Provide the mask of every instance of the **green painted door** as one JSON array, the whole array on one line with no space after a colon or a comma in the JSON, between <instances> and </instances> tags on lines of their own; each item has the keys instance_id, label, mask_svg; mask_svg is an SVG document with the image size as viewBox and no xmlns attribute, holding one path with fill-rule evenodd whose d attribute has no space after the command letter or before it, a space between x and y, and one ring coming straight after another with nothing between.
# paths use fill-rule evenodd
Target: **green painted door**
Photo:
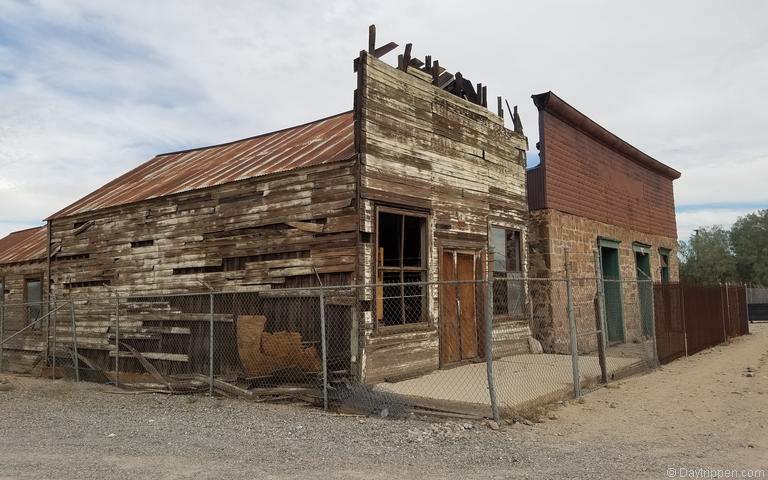
<instances>
[{"instance_id":1,"label":"green painted door","mask_svg":"<svg viewBox=\"0 0 768 480\"><path fill-rule=\"evenodd\" d=\"M636 251L635 254L637 279L638 281L638 289L643 335L650 336L652 332L653 313L652 296L652 283L651 279L650 258L649 254Z\"/></svg>"},{"instance_id":2,"label":"green painted door","mask_svg":"<svg viewBox=\"0 0 768 480\"><path fill-rule=\"evenodd\" d=\"M623 314L622 307L618 248L615 248L603 245L601 249L602 272L605 297L605 307L607 330L607 337L609 342L624 342Z\"/></svg>"}]
</instances>

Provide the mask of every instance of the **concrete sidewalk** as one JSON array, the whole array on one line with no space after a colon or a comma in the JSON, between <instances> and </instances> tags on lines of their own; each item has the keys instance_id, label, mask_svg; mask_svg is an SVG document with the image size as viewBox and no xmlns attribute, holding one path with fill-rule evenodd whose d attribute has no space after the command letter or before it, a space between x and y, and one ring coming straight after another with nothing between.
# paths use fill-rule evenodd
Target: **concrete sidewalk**
<instances>
[{"instance_id":1,"label":"concrete sidewalk","mask_svg":"<svg viewBox=\"0 0 768 480\"><path fill-rule=\"evenodd\" d=\"M516 410L547 403L572 396L573 388L571 355L545 354L522 354L497 359L493 364L498 402L501 408ZM421 377L394 383L383 383L376 386L378 390L419 398L477 407L490 408L486 370L486 362L481 362L432 372ZM600 370L597 356L579 356L580 376L582 385L598 382L600 378ZM644 362L640 357L610 356L606 360L610 377Z\"/></svg>"}]
</instances>

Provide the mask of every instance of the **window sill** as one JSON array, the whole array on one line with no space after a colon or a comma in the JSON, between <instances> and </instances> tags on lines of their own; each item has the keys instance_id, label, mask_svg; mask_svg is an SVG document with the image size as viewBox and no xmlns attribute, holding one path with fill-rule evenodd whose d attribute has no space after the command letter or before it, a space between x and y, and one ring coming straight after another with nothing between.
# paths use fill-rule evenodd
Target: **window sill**
<instances>
[{"instance_id":1,"label":"window sill","mask_svg":"<svg viewBox=\"0 0 768 480\"><path fill-rule=\"evenodd\" d=\"M494 315L493 320L493 324L499 324L521 322L527 322L528 320L524 313L519 315Z\"/></svg>"},{"instance_id":2,"label":"window sill","mask_svg":"<svg viewBox=\"0 0 768 480\"><path fill-rule=\"evenodd\" d=\"M372 336L383 337L405 333L420 332L426 332L435 331L435 327L428 322L422 322L418 323L386 326L376 325Z\"/></svg>"}]
</instances>

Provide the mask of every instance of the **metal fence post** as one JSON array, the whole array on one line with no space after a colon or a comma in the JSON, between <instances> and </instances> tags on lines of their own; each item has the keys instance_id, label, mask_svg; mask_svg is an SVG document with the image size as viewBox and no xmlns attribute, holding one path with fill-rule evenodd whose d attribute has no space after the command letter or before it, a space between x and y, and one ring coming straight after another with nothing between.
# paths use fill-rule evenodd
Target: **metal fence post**
<instances>
[{"instance_id":1,"label":"metal fence post","mask_svg":"<svg viewBox=\"0 0 768 480\"><path fill-rule=\"evenodd\" d=\"M725 302L723 296L723 284L721 281L720 284L721 316L723 331L723 343L727 341L726 329L725 318Z\"/></svg>"},{"instance_id":2,"label":"metal fence post","mask_svg":"<svg viewBox=\"0 0 768 480\"><path fill-rule=\"evenodd\" d=\"M120 356L120 326L119 322L120 310L120 302L119 296L116 295L115 298L116 302L115 313L115 344L116 348L115 357L115 386L119 388L120 384L119 376Z\"/></svg>"},{"instance_id":3,"label":"metal fence post","mask_svg":"<svg viewBox=\"0 0 768 480\"><path fill-rule=\"evenodd\" d=\"M567 311L569 324L572 362L572 367L574 396L577 398L581 397L580 375L579 368L579 359L576 326L573 304L573 300L572 281L570 273L569 260L569 251L566 247L564 251L567 296Z\"/></svg>"},{"instance_id":4,"label":"metal fence post","mask_svg":"<svg viewBox=\"0 0 768 480\"><path fill-rule=\"evenodd\" d=\"M55 378L56 365L57 351L57 316L54 311L52 322L52 348L50 351L52 356L51 361L51 368L52 366L51 375L51 379L54 380ZM49 341L49 335L46 334L47 344ZM54 304L55 306L55 299Z\"/></svg>"},{"instance_id":5,"label":"metal fence post","mask_svg":"<svg viewBox=\"0 0 768 480\"><path fill-rule=\"evenodd\" d=\"M493 326L493 298L494 278L493 273L494 251L493 247L489 247L488 251L487 268L487 303L485 311L485 341L486 369L492 417L496 422L500 421L499 411L497 401L493 370L493 334L492 330Z\"/></svg>"},{"instance_id":6,"label":"metal fence post","mask_svg":"<svg viewBox=\"0 0 768 480\"><path fill-rule=\"evenodd\" d=\"M594 251L595 262L596 282L598 309L598 320L599 324L598 329L598 356L601 373L601 383L608 383L608 374L605 348L606 344L605 337L605 303L601 267L600 253L596 248Z\"/></svg>"},{"instance_id":7,"label":"metal fence post","mask_svg":"<svg viewBox=\"0 0 768 480\"><path fill-rule=\"evenodd\" d=\"M745 307L747 319L747 323L746 327L747 331L746 333L749 333L749 323L751 323L751 321L749 313L749 307L751 290L749 286L746 284L744 284L744 292ZM0 339L2 334L0 332Z\"/></svg>"},{"instance_id":8,"label":"metal fence post","mask_svg":"<svg viewBox=\"0 0 768 480\"><path fill-rule=\"evenodd\" d=\"M686 320L685 303L684 286L682 283L678 283L681 314L682 325L683 327L684 349L686 358L689 356L688 351L688 338Z\"/></svg>"},{"instance_id":9,"label":"metal fence post","mask_svg":"<svg viewBox=\"0 0 768 480\"><path fill-rule=\"evenodd\" d=\"M79 383L79 369L78 348L76 326L75 312L74 303L70 297L70 312L72 333L73 351L73 359L75 374L75 381Z\"/></svg>"},{"instance_id":10,"label":"metal fence post","mask_svg":"<svg viewBox=\"0 0 768 480\"><path fill-rule=\"evenodd\" d=\"M209 333L209 396L213 396L214 386L214 312L214 294L212 291L209 295L210 312Z\"/></svg>"},{"instance_id":11,"label":"metal fence post","mask_svg":"<svg viewBox=\"0 0 768 480\"><path fill-rule=\"evenodd\" d=\"M732 319L731 311L730 306L729 289L729 285L726 281L725 288L726 310L726 315L724 318L724 333L725 341L729 340L728 339L728 330L727 326L731 323Z\"/></svg>"},{"instance_id":12,"label":"metal fence post","mask_svg":"<svg viewBox=\"0 0 768 480\"><path fill-rule=\"evenodd\" d=\"M3 344L4 334L5 306L4 297L4 291L0 291L0 374L3 370L4 356ZM4 284L0 281L0 288L4 289Z\"/></svg>"},{"instance_id":13,"label":"metal fence post","mask_svg":"<svg viewBox=\"0 0 768 480\"><path fill-rule=\"evenodd\" d=\"M323 390L323 401L324 409L328 410L328 387L327 364L327 349L326 326L325 299L325 291L321 287L319 300L320 308L320 317L321 337L322 359Z\"/></svg>"},{"instance_id":14,"label":"metal fence post","mask_svg":"<svg viewBox=\"0 0 768 480\"><path fill-rule=\"evenodd\" d=\"M660 364L659 360L656 335L656 323L655 325L656 315L655 300L654 287L652 279L647 280L649 284L650 293L650 297L651 325L651 335L653 362L653 368L658 368Z\"/></svg>"}]
</instances>

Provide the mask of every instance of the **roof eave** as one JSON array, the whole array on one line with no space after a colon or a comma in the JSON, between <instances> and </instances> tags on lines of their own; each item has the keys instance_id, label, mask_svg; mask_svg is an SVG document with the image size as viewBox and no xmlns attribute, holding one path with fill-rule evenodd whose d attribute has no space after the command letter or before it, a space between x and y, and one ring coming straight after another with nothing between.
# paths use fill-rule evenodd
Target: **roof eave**
<instances>
[{"instance_id":1,"label":"roof eave","mask_svg":"<svg viewBox=\"0 0 768 480\"><path fill-rule=\"evenodd\" d=\"M639 164L668 178L674 180L680 178L682 173L646 154L609 131L585 115L552 92L548 92L532 95L533 102L539 111L545 111L583 132L605 145L620 153Z\"/></svg>"}]
</instances>

